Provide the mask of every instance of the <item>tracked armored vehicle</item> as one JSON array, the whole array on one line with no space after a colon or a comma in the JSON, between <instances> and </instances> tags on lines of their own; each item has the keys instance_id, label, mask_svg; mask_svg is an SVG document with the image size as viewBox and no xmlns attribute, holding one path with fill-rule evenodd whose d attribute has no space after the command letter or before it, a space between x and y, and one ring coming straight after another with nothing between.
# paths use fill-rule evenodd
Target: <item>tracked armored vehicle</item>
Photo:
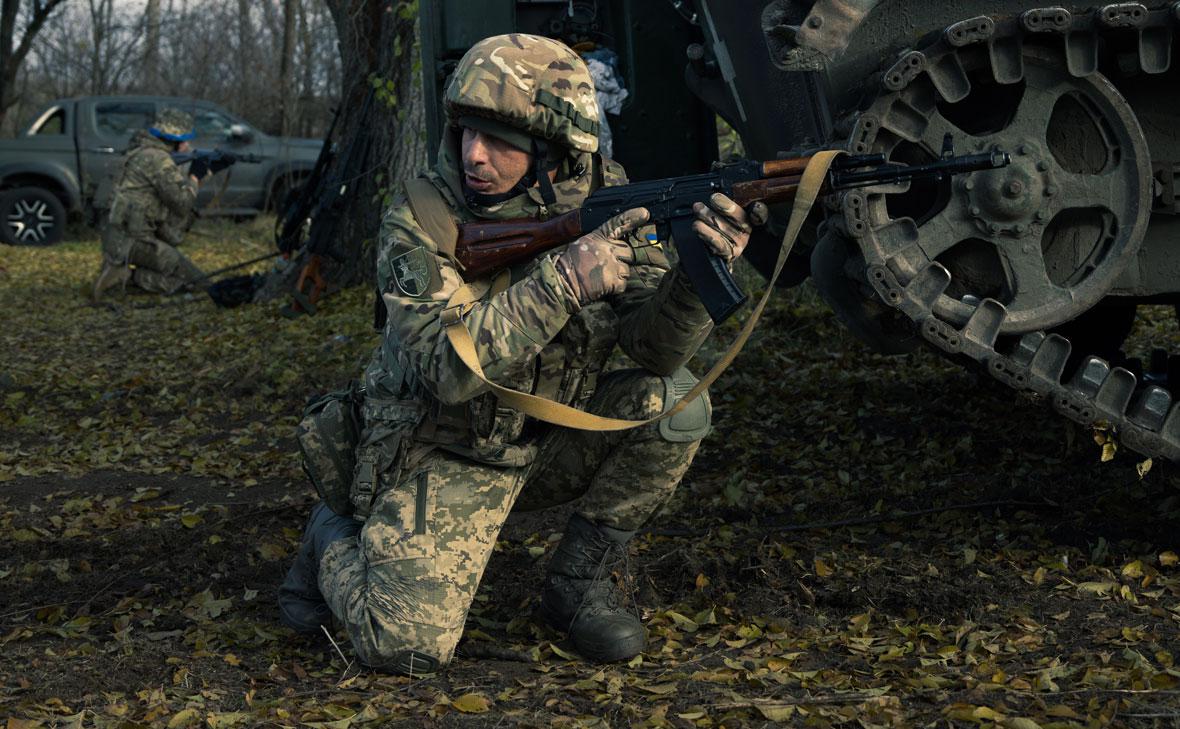
<instances>
[{"instance_id":1,"label":"tracked armored vehicle","mask_svg":"<svg viewBox=\"0 0 1180 729\"><path fill-rule=\"evenodd\" d=\"M713 110L737 130L749 156L766 160L830 146L912 165L936 160L950 141L958 154L1001 149L1011 154L1012 165L943 181L857 190L826 201L792 265L791 283L811 275L825 299L853 332L880 351L902 353L924 343L967 365L977 365L1011 388L1040 394L1065 416L1084 424L1107 423L1128 447L1147 455L1180 459L1180 407L1167 385L1166 360L1144 370L1119 353L1139 304L1180 302L1180 256L1170 249L1179 227L1176 174L1180 164L1180 73L1172 62L1180 20L1180 2L1045 6L1011 0L958 0L941 4L911 0L641 0L473 3L447 0L424 3L424 27L437 72L427 105L445 80L448 46L463 46L454 18L482 17L481 32L544 32L576 44L613 46L637 100L623 110L620 138L642 140L617 156L641 178L687 171L659 166L711 158L701 111ZM764 272L777 253L772 232L746 255ZM690 99L668 83L668 59L683 68ZM661 78L657 103L644 90Z\"/></svg>"},{"instance_id":2,"label":"tracked armored vehicle","mask_svg":"<svg viewBox=\"0 0 1180 729\"><path fill-rule=\"evenodd\" d=\"M1139 302L1175 302L1178 288L1176 160L1180 159L1178 76L1172 62L1180 3L1044 7L1018 2L917 3L912 0L820 0L814 3L775 2L765 6L761 16L770 61L783 73L818 76L834 125L823 143L909 162L936 158L948 138L962 151L1003 148L1013 154L1011 166L933 184L855 191L834 202L811 257L811 274L824 297L854 332L882 351L902 351L922 340L956 359L973 362L1012 388L1039 393L1064 415L1083 424L1106 422L1134 451L1180 458L1180 413L1168 388L1143 379L1164 379L1166 366L1147 374L1119 354Z\"/></svg>"}]
</instances>

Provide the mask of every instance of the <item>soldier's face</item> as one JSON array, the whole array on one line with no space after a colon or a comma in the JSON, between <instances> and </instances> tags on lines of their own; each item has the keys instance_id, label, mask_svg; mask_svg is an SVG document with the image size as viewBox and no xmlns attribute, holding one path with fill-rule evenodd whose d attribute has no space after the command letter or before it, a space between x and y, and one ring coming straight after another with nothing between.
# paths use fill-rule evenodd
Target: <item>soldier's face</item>
<instances>
[{"instance_id":1,"label":"soldier's face","mask_svg":"<svg viewBox=\"0 0 1180 729\"><path fill-rule=\"evenodd\" d=\"M463 170L467 187L480 194L500 194L510 191L528 171L531 160L531 155L494 136L464 127L461 141Z\"/></svg>"}]
</instances>

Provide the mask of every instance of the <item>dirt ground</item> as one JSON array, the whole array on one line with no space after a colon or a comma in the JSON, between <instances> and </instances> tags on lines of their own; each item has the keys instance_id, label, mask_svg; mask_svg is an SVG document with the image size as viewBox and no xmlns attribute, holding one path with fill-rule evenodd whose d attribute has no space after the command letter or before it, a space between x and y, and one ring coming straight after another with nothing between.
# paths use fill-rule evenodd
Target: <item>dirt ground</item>
<instances>
[{"instance_id":1,"label":"dirt ground","mask_svg":"<svg viewBox=\"0 0 1180 729\"><path fill-rule=\"evenodd\" d=\"M1142 477L1140 458L1121 450L1105 463L1093 434L1071 425L1047 408L923 351L896 359L871 354L848 335L807 287L780 294L746 353L714 389L715 426L674 503L649 524L632 548L635 599L650 631L650 650L630 664L604 667L582 663L560 637L531 621L541 574L570 509L512 516L501 536L452 667L436 676L412 680L369 672L356 663L344 637L303 640L277 624L273 596L295 549L313 496L300 471L290 434L305 398L354 377L372 345L369 293L357 289L337 296L314 318L288 321L270 304L221 311L208 302L131 297L92 307L78 293L97 270L97 242L84 240L45 250L0 248L0 648L0 721L9 727L456 726L845 726L1180 727L1180 493L1175 465L1156 461ZM265 222L250 226L209 226L191 245L195 261L209 269L265 250ZM1133 335L1133 347L1176 346L1177 327L1168 310L1149 309ZM735 333L730 324L695 366L699 371Z\"/></svg>"}]
</instances>

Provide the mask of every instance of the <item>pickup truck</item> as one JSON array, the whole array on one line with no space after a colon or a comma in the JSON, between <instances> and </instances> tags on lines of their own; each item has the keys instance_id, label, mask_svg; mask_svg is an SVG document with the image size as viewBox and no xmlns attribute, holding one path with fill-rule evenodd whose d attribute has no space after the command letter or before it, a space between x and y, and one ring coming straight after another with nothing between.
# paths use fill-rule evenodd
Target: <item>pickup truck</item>
<instances>
[{"instance_id":1,"label":"pickup truck","mask_svg":"<svg viewBox=\"0 0 1180 729\"><path fill-rule=\"evenodd\" d=\"M221 148L236 154L252 154L262 159L260 164L237 164L203 181L196 205L203 215L253 216L278 204L311 172L322 145L322 140L268 136L215 104L201 100L154 96L90 96L55 100L37 114L24 132L12 139L0 139L0 241L11 244L50 245L62 239L68 213L79 213L92 222L98 220L109 199L113 177L133 132L149 127L158 108L170 105L193 114L196 137L190 144L195 148Z\"/></svg>"}]
</instances>

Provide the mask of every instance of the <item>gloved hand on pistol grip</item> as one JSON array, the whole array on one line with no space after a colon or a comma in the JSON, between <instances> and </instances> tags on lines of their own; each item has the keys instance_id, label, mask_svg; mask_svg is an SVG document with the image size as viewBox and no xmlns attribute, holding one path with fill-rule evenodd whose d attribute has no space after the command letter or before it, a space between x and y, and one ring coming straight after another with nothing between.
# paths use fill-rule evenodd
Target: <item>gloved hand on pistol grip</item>
<instances>
[{"instance_id":1,"label":"gloved hand on pistol grip","mask_svg":"<svg viewBox=\"0 0 1180 729\"><path fill-rule=\"evenodd\" d=\"M555 259L555 265L580 305L585 305L608 295L624 291L630 270L629 264L633 259L632 247L625 241L626 237L646 224L650 214L645 208L635 208L616 215L598 228L570 243Z\"/></svg>"},{"instance_id":2,"label":"gloved hand on pistol grip","mask_svg":"<svg viewBox=\"0 0 1180 729\"><path fill-rule=\"evenodd\" d=\"M199 181L203 180L210 172L209 159L206 157L196 157L192 159L189 168L189 174L194 177Z\"/></svg>"},{"instance_id":3,"label":"gloved hand on pistol grip","mask_svg":"<svg viewBox=\"0 0 1180 729\"><path fill-rule=\"evenodd\" d=\"M227 152L220 152L210 160L209 168L211 173L215 174L231 166L237 162L237 157L233 153Z\"/></svg>"},{"instance_id":4,"label":"gloved hand on pistol grip","mask_svg":"<svg viewBox=\"0 0 1180 729\"><path fill-rule=\"evenodd\" d=\"M741 256L749 242L753 224L764 224L768 216L768 211L763 203L755 203L749 213L727 196L715 192L710 198L708 205L695 203L694 210L698 219L693 223L693 229L713 253L724 259L730 265Z\"/></svg>"}]
</instances>

